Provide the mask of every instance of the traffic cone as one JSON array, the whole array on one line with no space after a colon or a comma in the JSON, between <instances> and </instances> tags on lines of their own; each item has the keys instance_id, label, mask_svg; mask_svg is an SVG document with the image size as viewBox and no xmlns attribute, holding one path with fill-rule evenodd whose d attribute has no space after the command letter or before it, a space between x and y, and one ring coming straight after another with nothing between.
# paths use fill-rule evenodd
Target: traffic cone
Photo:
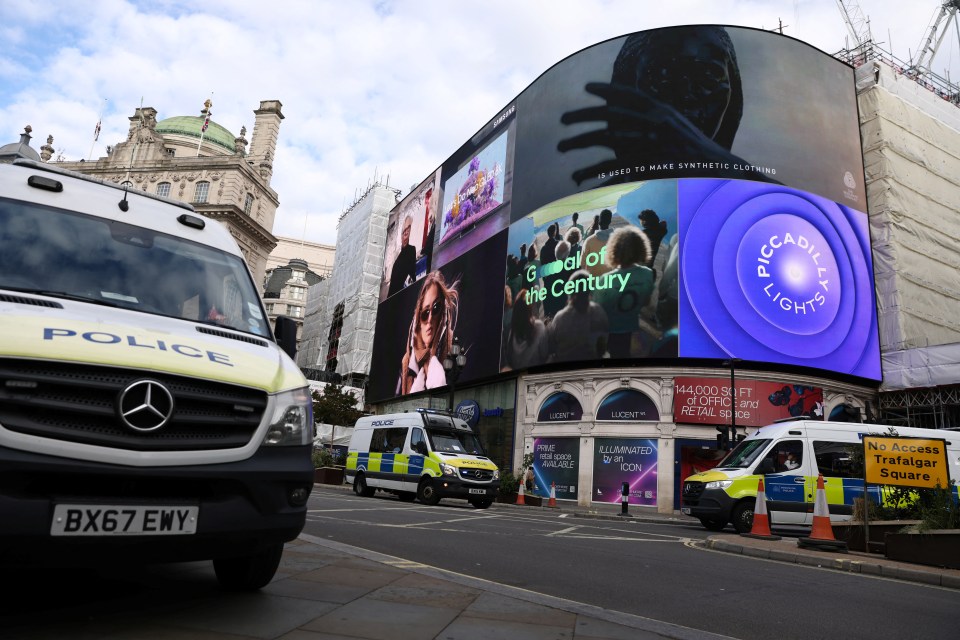
<instances>
[{"instance_id":1,"label":"traffic cone","mask_svg":"<svg viewBox=\"0 0 960 640\"><path fill-rule=\"evenodd\" d=\"M759 480L753 518L752 528L750 532L741 534L742 536L747 537L770 540L779 540L782 538L771 533L767 508L763 477L761 476Z\"/></svg>"},{"instance_id":2,"label":"traffic cone","mask_svg":"<svg viewBox=\"0 0 960 640\"><path fill-rule=\"evenodd\" d=\"M515 504L520 505L525 505L524 483L521 481L518 488L518 492L517 499Z\"/></svg>"},{"instance_id":3,"label":"traffic cone","mask_svg":"<svg viewBox=\"0 0 960 640\"><path fill-rule=\"evenodd\" d=\"M556 502L555 489L555 483L551 482L551 487L550 494L547 506L551 508L557 508Z\"/></svg>"},{"instance_id":4,"label":"traffic cone","mask_svg":"<svg viewBox=\"0 0 960 640\"><path fill-rule=\"evenodd\" d=\"M837 541L834 537L829 515L829 510L825 493L825 485L823 475L819 473L817 483L812 528L810 537L799 537L797 543L799 547L847 552L847 543L843 541Z\"/></svg>"}]
</instances>

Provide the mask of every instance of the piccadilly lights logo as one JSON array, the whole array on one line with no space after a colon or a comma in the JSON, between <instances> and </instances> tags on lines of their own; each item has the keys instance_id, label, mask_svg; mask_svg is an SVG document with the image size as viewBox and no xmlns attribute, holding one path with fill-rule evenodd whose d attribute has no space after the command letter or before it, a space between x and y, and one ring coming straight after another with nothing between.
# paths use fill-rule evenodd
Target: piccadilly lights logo
<instances>
[{"instance_id":1,"label":"piccadilly lights logo","mask_svg":"<svg viewBox=\"0 0 960 640\"><path fill-rule=\"evenodd\" d=\"M746 232L740 245L737 258L737 276L747 299L759 315L784 331L809 335L821 332L830 325L836 316L841 296L836 260L824 236L808 221L790 214L775 214L759 220Z\"/></svg>"}]
</instances>

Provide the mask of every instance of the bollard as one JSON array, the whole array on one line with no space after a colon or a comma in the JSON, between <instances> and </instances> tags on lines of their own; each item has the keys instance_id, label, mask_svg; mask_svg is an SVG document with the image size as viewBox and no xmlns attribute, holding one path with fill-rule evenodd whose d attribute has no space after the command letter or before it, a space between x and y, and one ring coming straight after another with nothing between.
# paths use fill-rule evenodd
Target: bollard
<instances>
[{"instance_id":1,"label":"bollard","mask_svg":"<svg viewBox=\"0 0 960 640\"><path fill-rule=\"evenodd\" d=\"M629 484L627 482L623 482L621 488L621 515L625 516L628 515Z\"/></svg>"}]
</instances>

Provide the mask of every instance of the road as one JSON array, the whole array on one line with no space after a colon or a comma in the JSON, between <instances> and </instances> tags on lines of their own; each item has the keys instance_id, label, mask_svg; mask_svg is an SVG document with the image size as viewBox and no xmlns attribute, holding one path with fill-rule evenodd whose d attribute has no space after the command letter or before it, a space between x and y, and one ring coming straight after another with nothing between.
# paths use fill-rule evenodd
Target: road
<instances>
[{"instance_id":1,"label":"road","mask_svg":"<svg viewBox=\"0 0 960 640\"><path fill-rule=\"evenodd\" d=\"M434 507L402 502L380 493L375 498L360 498L341 489L315 488L305 533L452 571L608 609L747 640L776 637L801 639L842 637L852 639L953 637L956 632L956 611L960 598L955 590L713 552L697 546L709 534L696 523L660 523L580 518L548 511L500 506L477 511L462 501L448 500Z\"/></svg>"}]
</instances>

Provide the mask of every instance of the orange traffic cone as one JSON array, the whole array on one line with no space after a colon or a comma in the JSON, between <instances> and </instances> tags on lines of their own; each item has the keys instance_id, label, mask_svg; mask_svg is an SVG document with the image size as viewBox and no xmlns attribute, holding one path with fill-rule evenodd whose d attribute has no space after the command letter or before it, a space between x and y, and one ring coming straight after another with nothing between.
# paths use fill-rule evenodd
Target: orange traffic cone
<instances>
[{"instance_id":1,"label":"orange traffic cone","mask_svg":"<svg viewBox=\"0 0 960 640\"><path fill-rule=\"evenodd\" d=\"M756 500L754 511L752 527L750 532L741 534L742 536L761 539L772 540L780 540L782 537L771 534L768 512L766 506L766 501L763 477L760 477L758 485Z\"/></svg>"},{"instance_id":2,"label":"orange traffic cone","mask_svg":"<svg viewBox=\"0 0 960 640\"><path fill-rule=\"evenodd\" d=\"M551 487L550 494L547 506L553 508L557 507L556 503L555 488L555 483L551 482Z\"/></svg>"},{"instance_id":3,"label":"orange traffic cone","mask_svg":"<svg viewBox=\"0 0 960 640\"><path fill-rule=\"evenodd\" d=\"M811 535L807 537L799 537L797 543L799 547L814 548L825 550L847 551L847 542L836 540L833 534L825 492L825 485L823 475L818 475Z\"/></svg>"},{"instance_id":4,"label":"orange traffic cone","mask_svg":"<svg viewBox=\"0 0 960 640\"><path fill-rule=\"evenodd\" d=\"M515 504L520 505L525 505L524 483L521 481L518 488L518 492L517 499Z\"/></svg>"}]
</instances>

